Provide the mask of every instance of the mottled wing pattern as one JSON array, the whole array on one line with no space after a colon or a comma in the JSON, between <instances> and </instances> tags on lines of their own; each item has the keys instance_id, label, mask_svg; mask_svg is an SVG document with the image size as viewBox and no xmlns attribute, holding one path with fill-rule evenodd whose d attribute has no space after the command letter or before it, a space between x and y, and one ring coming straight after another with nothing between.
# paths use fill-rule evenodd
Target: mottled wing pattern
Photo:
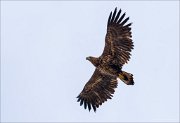
<instances>
[{"instance_id":1,"label":"mottled wing pattern","mask_svg":"<svg viewBox=\"0 0 180 123\"><path fill-rule=\"evenodd\" d=\"M81 105L85 104L84 105L85 110L87 107L89 110L90 111L92 107L95 112L97 108L108 99L111 99L112 95L115 91L114 89L117 87L117 81L116 77L111 75L107 75L103 73L101 73L97 68L88 82L87 82L82 91L77 97L78 98L78 102L80 102L80 106Z\"/></svg>"},{"instance_id":2,"label":"mottled wing pattern","mask_svg":"<svg viewBox=\"0 0 180 123\"><path fill-rule=\"evenodd\" d=\"M131 23L127 24L126 23L129 19L129 17L124 19L125 15L125 13L121 15L121 9L120 9L117 14L117 9L116 7L113 13L111 11L108 21L107 28L107 32L105 40L105 47L103 52L101 56L102 57L109 55L113 56L115 61L117 61L120 66L121 66L126 63L130 58L130 53L134 46L131 37L131 27L130 29Z\"/></svg>"}]
</instances>

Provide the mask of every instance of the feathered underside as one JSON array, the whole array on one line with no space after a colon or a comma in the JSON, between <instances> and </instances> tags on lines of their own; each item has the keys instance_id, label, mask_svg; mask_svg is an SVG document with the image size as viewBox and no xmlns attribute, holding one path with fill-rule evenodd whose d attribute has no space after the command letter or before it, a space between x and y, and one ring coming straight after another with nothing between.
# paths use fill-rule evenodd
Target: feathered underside
<instances>
[{"instance_id":1,"label":"feathered underside","mask_svg":"<svg viewBox=\"0 0 180 123\"><path fill-rule=\"evenodd\" d=\"M111 12L108 19L107 28L107 32L105 40L105 45L104 50L101 56L102 58L108 56L108 55L112 57L113 57L114 61L117 65L121 67L123 64L127 63L130 58L130 53L134 46L131 37L132 37L131 33L131 29L130 27L132 23L130 23L126 24L129 19L129 17L125 18L125 13L121 15L121 8L117 13L117 9L116 7L113 13Z\"/></svg>"},{"instance_id":2,"label":"feathered underside","mask_svg":"<svg viewBox=\"0 0 180 123\"><path fill-rule=\"evenodd\" d=\"M77 98L78 98L78 103L80 100L80 105L84 105L85 110L88 106L89 111L93 108L94 111L96 111L96 107L97 108L108 99L111 99L112 95L115 91L114 89L117 87L117 81L116 77L111 75L107 75L103 73L101 73L97 68L94 73L90 79L86 84L84 88Z\"/></svg>"}]
</instances>

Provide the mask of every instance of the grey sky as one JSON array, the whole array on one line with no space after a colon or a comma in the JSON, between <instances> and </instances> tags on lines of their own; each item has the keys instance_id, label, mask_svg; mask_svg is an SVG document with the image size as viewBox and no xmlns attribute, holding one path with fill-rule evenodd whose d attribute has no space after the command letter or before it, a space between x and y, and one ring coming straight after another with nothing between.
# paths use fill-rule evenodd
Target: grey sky
<instances>
[{"instance_id":1,"label":"grey sky","mask_svg":"<svg viewBox=\"0 0 180 123\"><path fill-rule=\"evenodd\" d=\"M11 121L22 122L27 121L31 122L46 121L62 122L69 121L89 121L93 122L97 121L142 122L164 121L172 122L179 121L179 10L179 1L164 1L160 2L152 1L122 1L120 2L116 1L112 2L108 1L90 1L86 2L80 1L64 1L60 2L56 1L30 1L22 2L2 1L1 4L1 121ZM109 14L116 7L121 8L123 12L126 12L126 16L130 16L130 22L133 22L132 29L133 41L135 46L129 63L124 66L123 70L134 74L135 86L127 86L119 80L119 83L115 93L113 99L108 101L98 108L96 113L85 110L77 102L76 96L80 93L84 86L91 76L95 68L91 63L85 60L85 57L90 55L95 56L101 55L104 47L104 40L106 32L107 21Z\"/></svg>"}]
</instances>

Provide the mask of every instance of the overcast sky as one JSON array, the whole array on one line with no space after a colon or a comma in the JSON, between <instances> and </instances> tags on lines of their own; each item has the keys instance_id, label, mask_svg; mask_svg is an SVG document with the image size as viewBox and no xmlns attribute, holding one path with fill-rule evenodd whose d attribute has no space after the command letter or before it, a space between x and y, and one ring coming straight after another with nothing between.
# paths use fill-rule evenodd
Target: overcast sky
<instances>
[{"instance_id":1,"label":"overcast sky","mask_svg":"<svg viewBox=\"0 0 180 123\"><path fill-rule=\"evenodd\" d=\"M67 121L72 122L78 121L79 122L89 121L94 122L102 121L137 122L151 122L155 121L168 122L175 122L179 121L179 1L164 1L160 2L152 1L122 1L120 2L116 1L112 2L108 1L90 1L86 2L80 1L69 1L65 2L51 1L29 1L24 2L20 1L2 1L1 4L1 121L5 122L23 122L27 121L32 122L63 122ZM135 46L130 61L122 69L134 75L135 86L128 86L119 80L119 83L115 93L113 99L106 102L98 108L96 113L90 112L79 105L76 97L81 91L86 83L92 75L95 68L91 63L84 59L88 56L100 56L104 47L104 40L106 32L107 21L109 14L116 7L121 8L130 18L129 22L133 22L132 29L133 42Z\"/></svg>"}]
</instances>

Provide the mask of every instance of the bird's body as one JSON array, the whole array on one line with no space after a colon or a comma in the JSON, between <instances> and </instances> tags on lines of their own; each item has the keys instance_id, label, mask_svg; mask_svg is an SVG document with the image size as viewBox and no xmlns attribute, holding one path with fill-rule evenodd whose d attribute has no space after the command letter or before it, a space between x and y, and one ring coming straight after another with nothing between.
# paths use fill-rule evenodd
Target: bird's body
<instances>
[{"instance_id":1,"label":"bird's body","mask_svg":"<svg viewBox=\"0 0 180 123\"><path fill-rule=\"evenodd\" d=\"M89 58L90 62L98 69L103 73L108 74L115 76L117 76L122 72L121 70L121 66L118 66L118 64L116 64L116 60L110 56L106 56L104 57L97 57L99 58L91 57Z\"/></svg>"},{"instance_id":2,"label":"bird's body","mask_svg":"<svg viewBox=\"0 0 180 123\"><path fill-rule=\"evenodd\" d=\"M112 14L112 12L111 11L108 21L107 28L107 32L105 40L105 45L104 50L101 56L97 57L92 57L92 56L85 58L88 60L92 63L95 67L96 68L94 73L90 79L86 84L84 88L77 98L78 98L78 103L80 100L80 105L84 104L84 107L86 110L87 106L89 110L91 110L91 106L96 112L96 108L108 99L111 99L112 95L114 92L114 90L117 86L117 78L121 79L122 81L128 85L133 85L134 83L133 79L133 75L124 71L122 71L122 67L130 58L130 53L134 46L131 37L131 23L130 23L126 25L125 24L129 19L129 17L125 19L124 20L125 14L125 13L121 16L120 17L121 11L120 9L117 14L117 7Z\"/></svg>"}]
</instances>

